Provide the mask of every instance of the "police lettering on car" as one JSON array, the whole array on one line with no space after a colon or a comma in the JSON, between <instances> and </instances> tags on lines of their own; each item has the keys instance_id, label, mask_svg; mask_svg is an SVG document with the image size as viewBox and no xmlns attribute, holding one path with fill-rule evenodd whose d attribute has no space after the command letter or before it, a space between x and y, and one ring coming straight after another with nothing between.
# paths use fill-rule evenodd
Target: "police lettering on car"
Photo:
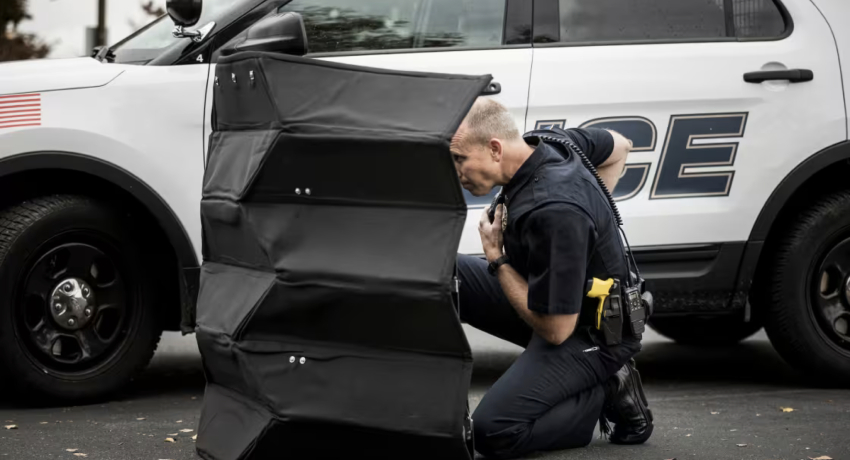
<instances>
[{"instance_id":1,"label":"police lettering on car","mask_svg":"<svg viewBox=\"0 0 850 460\"><path fill-rule=\"evenodd\" d=\"M494 203L502 203L481 215L479 230L486 258L458 255L461 319L474 327L526 349L483 398L473 415L476 450L488 457L502 458L520 456L536 451L582 447L589 443L598 420L613 443L629 444L646 442L652 432L652 419L632 357L641 350L640 335L625 321L621 336L610 340L599 327L602 304L587 295L591 280L629 280L632 275L619 234L619 217L608 190L613 188L621 174L632 142L616 132L597 128L536 130L521 136L507 110L494 100L478 99L452 139L451 149L462 186L475 196L483 196L499 185L503 188ZM642 328L642 318L635 327Z\"/></svg>"}]
</instances>

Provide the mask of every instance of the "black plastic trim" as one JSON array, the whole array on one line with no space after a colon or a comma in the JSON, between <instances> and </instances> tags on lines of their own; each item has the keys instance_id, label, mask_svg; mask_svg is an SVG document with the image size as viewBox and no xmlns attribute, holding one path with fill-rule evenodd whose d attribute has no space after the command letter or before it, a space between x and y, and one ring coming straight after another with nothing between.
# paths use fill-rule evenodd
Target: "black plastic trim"
<instances>
[{"instance_id":1,"label":"black plastic trim","mask_svg":"<svg viewBox=\"0 0 850 460\"><path fill-rule=\"evenodd\" d=\"M817 174L836 163L850 160L850 141L844 141L826 148L813 155L801 163L784 178L770 196L764 205L751 231L742 259L735 290L734 305L747 305L747 300L765 243L772 228L786 204L791 200L795 192Z\"/></svg>"},{"instance_id":2,"label":"black plastic trim","mask_svg":"<svg viewBox=\"0 0 850 460\"><path fill-rule=\"evenodd\" d=\"M511 45L524 44L530 46L533 33L533 4L527 0L506 0L505 5L505 17L503 23L503 45Z\"/></svg>"},{"instance_id":3,"label":"black plastic trim","mask_svg":"<svg viewBox=\"0 0 850 460\"><path fill-rule=\"evenodd\" d=\"M359 56L364 55L397 54L431 53L436 52L486 51L494 51L514 49L528 49L533 46L530 44L517 44L515 45L505 45L490 47L440 47L418 48L406 48L373 50L359 50L339 52L327 52L308 53L303 56L309 58L334 57Z\"/></svg>"},{"instance_id":4,"label":"black plastic trim","mask_svg":"<svg viewBox=\"0 0 850 460\"><path fill-rule=\"evenodd\" d=\"M788 70L758 71L748 72L744 74L744 81L748 83L761 83L765 81L780 80L787 80L793 83L813 81L813 71L806 69L790 69Z\"/></svg>"},{"instance_id":5,"label":"black plastic trim","mask_svg":"<svg viewBox=\"0 0 850 460\"><path fill-rule=\"evenodd\" d=\"M725 243L638 247L632 249L640 271L655 299L655 312L660 314L688 312L713 313L727 312L739 308L732 301L739 268L745 249L745 242L729 242Z\"/></svg>"},{"instance_id":6,"label":"black plastic trim","mask_svg":"<svg viewBox=\"0 0 850 460\"><path fill-rule=\"evenodd\" d=\"M813 155L801 163L784 178L773 192L763 207L751 231L749 238L749 242L762 242L766 239L771 228L782 209L797 189L813 176L830 165L850 158L850 140L833 145Z\"/></svg>"},{"instance_id":7,"label":"black plastic trim","mask_svg":"<svg viewBox=\"0 0 850 460\"><path fill-rule=\"evenodd\" d=\"M125 170L115 165L96 158L75 153L50 151L52 152L35 152L16 155L0 160L0 178L17 173L42 169L62 169L88 173L101 178L122 188L139 200L158 221L175 250L178 260L183 268L196 268L200 266L190 239L175 213L157 193L141 180Z\"/></svg>"}]
</instances>

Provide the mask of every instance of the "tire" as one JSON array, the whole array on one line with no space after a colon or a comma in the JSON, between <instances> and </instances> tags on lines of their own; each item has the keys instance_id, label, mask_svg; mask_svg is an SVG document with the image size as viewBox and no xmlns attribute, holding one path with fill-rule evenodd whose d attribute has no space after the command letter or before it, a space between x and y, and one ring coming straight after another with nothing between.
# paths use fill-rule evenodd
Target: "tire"
<instances>
[{"instance_id":1,"label":"tire","mask_svg":"<svg viewBox=\"0 0 850 460\"><path fill-rule=\"evenodd\" d=\"M681 344L688 345L699 345L718 346L735 344L753 335L761 329L762 325L757 322L744 322L742 317L735 316L692 317L655 317L649 320L649 326L660 334Z\"/></svg>"},{"instance_id":2,"label":"tire","mask_svg":"<svg viewBox=\"0 0 850 460\"><path fill-rule=\"evenodd\" d=\"M32 199L0 212L0 321L0 366L12 380L11 384L24 394L64 402L78 402L102 399L123 387L148 364L158 344L162 330L155 313L153 278L146 275L150 262L144 257L151 252L144 246L139 223L133 221L126 211L86 197L59 195Z\"/></svg>"},{"instance_id":3,"label":"tire","mask_svg":"<svg viewBox=\"0 0 850 460\"><path fill-rule=\"evenodd\" d=\"M850 192L839 192L820 199L794 219L778 243L772 263L764 266L769 272L765 273L767 280L760 306L764 308L766 333L777 352L790 364L801 371L824 382L850 384L850 334L847 329L850 322L850 221ZM845 266L839 267L836 262L841 260Z\"/></svg>"}]
</instances>

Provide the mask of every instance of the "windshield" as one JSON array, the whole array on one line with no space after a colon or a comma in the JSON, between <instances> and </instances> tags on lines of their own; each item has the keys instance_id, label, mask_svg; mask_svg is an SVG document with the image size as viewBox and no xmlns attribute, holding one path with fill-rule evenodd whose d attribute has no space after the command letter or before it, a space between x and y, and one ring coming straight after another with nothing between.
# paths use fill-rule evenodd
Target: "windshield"
<instances>
[{"instance_id":1,"label":"windshield","mask_svg":"<svg viewBox=\"0 0 850 460\"><path fill-rule=\"evenodd\" d=\"M185 39L173 37L172 32L175 26L168 15L165 14L110 48L115 54L114 62L129 64L144 64L157 57L167 48ZM212 21L217 21L216 30L224 25L220 23L222 16L248 0L205 0L203 4L202 13L199 21L190 29L200 29Z\"/></svg>"}]
</instances>

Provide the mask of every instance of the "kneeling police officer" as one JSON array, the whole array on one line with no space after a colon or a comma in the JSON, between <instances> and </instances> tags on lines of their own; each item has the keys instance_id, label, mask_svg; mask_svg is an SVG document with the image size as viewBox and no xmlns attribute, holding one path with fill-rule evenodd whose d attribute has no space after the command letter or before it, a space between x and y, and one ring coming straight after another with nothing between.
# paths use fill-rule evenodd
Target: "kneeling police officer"
<instances>
[{"instance_id":1,"label":"kneeling police officer","mask_svg":"<svg viewBox=\"0 0 850 460\"><path fill-rule=\"evenodd\" d=\"M517 458L527 453L588 446L597 422L612 443L627 444L645 443L653 431L652 418L633 358L641 349L642 318L629 328L628 303L621 297L622 309L611 302L619 297L617 284L607 291L612 279L627 284L634 279L619 232L619 216L607 190L613 189L623 170L632 143L616 132L601 129L537 130L521 136L507 110L493 100L478 99L452 139L451 150L462 186L476 196L484 196L497 186L502 186L498 201L480 217L479 230L486 258L458 255L460 316L469 325L526 349L486 394L473 414L476 451L491 458ZM589 291L599 292L599 283L610 298L603 313L598 299L588 297ZM617 314L624 327L611 325Z\"/></svg>"}]
</instances>

